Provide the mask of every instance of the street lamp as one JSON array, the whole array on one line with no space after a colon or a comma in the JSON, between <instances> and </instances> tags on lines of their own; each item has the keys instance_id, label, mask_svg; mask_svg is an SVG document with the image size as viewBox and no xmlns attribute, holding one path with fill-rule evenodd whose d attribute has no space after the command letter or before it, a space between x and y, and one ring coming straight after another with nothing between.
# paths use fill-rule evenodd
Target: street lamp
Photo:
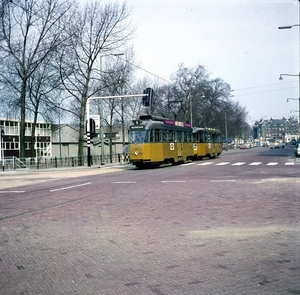
<instances>
[{"instance_id":1,"label":"street lamp","mask_svg":"<svg viewBox=\"0 0 300 295\"><path fill-rule=\"evenodd\" d=\"M300 72L298 75L284 74L280 74L280 78L279 78L280 80L284 79L281 77L285 75L288 76L298 76L299 80L299 87L298 98L299 102L298 119L298 140L300 137L300 126L299 128L300 120ZM294 27L300 26L300 24L293 24L295 25L279 26L278 29L290 29ZM299 59L300 57L300 45L299 47Z\"/></svg>"},{"instance_id":2,"label":"street lamp","mask_svg":"<svg viewBox=\"0 0 300 295\"><path fill-rule=\"evenodd\" d=\"M279 26L278 29L290 29L296 26L300 26L300 24L294 24L296 25L283 26Z\"/></svg>"},{"instance_id":3,"label":"street lamp","mask_svg":"<svg viewBox=\"0 0 300 295\"><path fill-rule=\"evenodd\" d=\"M298 99L288 98L287 99L287 103L290 99L294 100L298 100L298 106L299 104L298 109L298 140L300 137L300 126L299 128L300 120L300 72L298 75L296 74L280 74L279 80L283 80L283 76L297 76L299 78L299 91L298 93L299 97Z\"/></svg>"},{"instance_id":4,"label":"street lamp","mask_svg":"<svg viewBox=\"0 0 300 295\"><path fill-rule=\"evenodd\" d=\"M103 109L103 99L100 99L100 130L101 148L101 164L105 164L104 157L104 125L103 127L104 122L103 118L104 114ZM102 63L102 58L108 56L120 56L125 54L123 53L115 53L117 54L112 54L100 55L100 81L101 81ZM100 95L101 97L101 92Z\"/></svg>"}]
</instances>

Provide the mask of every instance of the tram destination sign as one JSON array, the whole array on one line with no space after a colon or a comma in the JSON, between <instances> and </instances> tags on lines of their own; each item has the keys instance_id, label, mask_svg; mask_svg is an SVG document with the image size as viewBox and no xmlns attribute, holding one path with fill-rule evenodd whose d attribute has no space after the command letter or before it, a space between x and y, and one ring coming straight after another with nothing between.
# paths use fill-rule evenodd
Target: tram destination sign
<instances>
[{"instance_id":1,"label":"tram destination sign","mask_svg":"<svg viewBox=\"0 0 300 295\"><path fill-rule=\"evenodd\" d=\"M169 125L177 126L186 127L191 127L191 125L192 124L183 122L167 119L165 121L164 119L164 124Z\"/></svg>"},{"instance_id":2,"label":"tram destination sign","mask_svg":"<svg viewBox=\"0 0 300 295\"><path fill-rule=\"evenodd\" d=\"M145 128L145 126L143 125L132 125L134 126L130 126L130 129L140 130Z\"/></svg>"}]
</instances>

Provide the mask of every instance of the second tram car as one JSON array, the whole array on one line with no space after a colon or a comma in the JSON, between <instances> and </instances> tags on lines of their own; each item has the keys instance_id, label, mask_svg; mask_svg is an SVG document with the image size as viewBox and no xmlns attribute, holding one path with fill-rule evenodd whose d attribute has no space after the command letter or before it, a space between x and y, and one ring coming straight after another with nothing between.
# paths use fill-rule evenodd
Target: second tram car
<instances>
[{"instance_id":1,"label":"second tram car","mask_svg":"<svg viewBox=\"0 0 300 295\"><path fill-rule=\"evenodd\" d=\"M222 150L222 144L220 131L216 129L210 128L201 128L195 127L193 130L194 153L194 158L196 159L200 159L206 157L212 158L216 158L221 154Z\"/></svg>"},{"instance_id":2,"label":"second tram car","mask_svg":"<svg viewBox=\"0 0 300 295\"><path fill-rule=\"evenodd\" d=\"M163 164L173 164L206 157L216 157L220 155L221 151L220 132L214 129L202 128L192 128L190 124L149 115L142 115L139 119L133 120L129 127L129 152L130 162L139 168L144 167L157 166Z\"/></svg>"}]
</instances>

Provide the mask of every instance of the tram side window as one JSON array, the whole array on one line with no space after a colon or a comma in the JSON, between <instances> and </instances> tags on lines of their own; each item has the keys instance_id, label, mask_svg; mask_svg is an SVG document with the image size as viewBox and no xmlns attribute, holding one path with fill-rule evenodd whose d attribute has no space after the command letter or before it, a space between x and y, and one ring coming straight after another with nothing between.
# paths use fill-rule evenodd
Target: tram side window
<instances>
[{"instance_id":1,"label":"tram side window","mask_svg":"<svg viewBox=\"0 0 300 295\"><path fill-rule=\"evenodd\" d=\"M212 134L212 141L215 143L220 143L221 142L221 138L219 133L216 133Z\"/></svg>"},{"instance_id":2,"label":"tram side window","mask_svg":"<svg viewBox=\"0 0 300 295\"><path fill-rule=\"evenodd\" d=\"M203 132L201 134L201 142L205 143L206 141L206 134L207 133Z\"/></svg>"},{"instance_id":3,"label":"tram side window","mask_svg":"<svg viewBox=\"0 0 300 295\"><path fill-rule=\"evenodd\" d=\"M159 129L155 129L154 132L154 142L161 142L162 140L162 131Z\"/></svg>"},{"instance_id":4,"label":"tram side window","mask_svg":"<svg viewBox=\"0 0 300 295\"><path fill-rule=\"evenodd\" d=\"M168 133L168 141L170 142L174 142L175 138L174 137L174 131L173 130L169 130Z\"/></svg>"},{"instance_id":5,"label":"tram side window","mask_svg":"<svg viewBox=\"0 0 300 295\"><path fill-rule=\"evenodd\" d=\"M199 131L201 132L197 132L197 133L193 135L196 136L196 141L202 143L206 142L205 141L205 133L203 131Z\"/></svg>"},{"instance_id":6,"label":"tram side window","mask_svg":"<svg viewBox=\"0 0 300 295\"><path fill-rule=\"evenodd\" d=\"M155 140L155 130L153 129L151 130L150 131L150 142L154 142Z\"/></svg>"},{"instance_id":7,"label":"tram side window","mask_svg":"<svg viewBox=\"0 0 300 295\"><path fill-rule=\"evenodd\" d=\"M189 132L185 132L184 141L187 142L191 142L191 133Z\"/></svg>"},{"instance_id":8,"label":"tram side window","mask_svg":"<svg viewBox=\"0 0 300 295\"><path fill-rule=\"evenodd\" d=\"M162 130L163 136L163 142L174 142L174 131L172 130Z\"/></svg>"},{"instance_id":9,"label":"tram side window","mask_svg":"<svg viewBox=\"0 0 300 295\"><path fill-rule=\"evenodd\" d=\"M209 133L207 133L207 142L211 142L211 134Z\"/></svg>"},{"instance_id":10,"label":"tram side window","mask_svg":"<svg viewBox=\"0 0 300 295\"><path fill-rule=\"evenodd\" d=\"M183 132L181 131L176 131L175 134L175 142L183 142Z\"/></svg>"}]
</instances>

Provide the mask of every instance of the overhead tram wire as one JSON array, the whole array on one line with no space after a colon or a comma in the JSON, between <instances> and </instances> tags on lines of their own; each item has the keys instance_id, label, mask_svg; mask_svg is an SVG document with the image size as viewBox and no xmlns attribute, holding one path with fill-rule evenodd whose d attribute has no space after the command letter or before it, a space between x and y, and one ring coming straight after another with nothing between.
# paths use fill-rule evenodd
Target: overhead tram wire
<instances>
[{"instance_id":1,"label":"overhead tram wire","mask_svg":"<svg viewBox=\"0 0 300 295\"><path fill-rule=\"evenodd\" d=\"M251 89L260 88L279 85L285 84L289 84L293 83L298 82L296 79L295 81L291 81L278 83L265 85L260 86L256 86L244 88L237 89L231 90L234 91L238 91Z\"/></svg>"},{"instance_id":2,"label":"overhead tram wire","mask_svg":"<svg viewBox=\"0 0 300 295\"><path fill-rule=\"evenodd\" d=\"M290 89L296 89L299 87L290 87L288 88L284 88L271 90L256 92L249 93L243 94L235 94L233 95L234 97L243 96L258 94L263 93L273 92L278 91Z\"/></svg>"},{"instance_id":3,"label":"overhead tram wire","mask_svg":"<svg viewBox=\"0 0 300 295\"><path fill-rule=\"evenodd\" d=\"M172 84L172 82L161 77L153 73L138 66L126 60L125 59L118 56L117 58L118 58L123 61L143 71L157 78L166 82L170 84Z\"/></svg>"}]
</instances>

